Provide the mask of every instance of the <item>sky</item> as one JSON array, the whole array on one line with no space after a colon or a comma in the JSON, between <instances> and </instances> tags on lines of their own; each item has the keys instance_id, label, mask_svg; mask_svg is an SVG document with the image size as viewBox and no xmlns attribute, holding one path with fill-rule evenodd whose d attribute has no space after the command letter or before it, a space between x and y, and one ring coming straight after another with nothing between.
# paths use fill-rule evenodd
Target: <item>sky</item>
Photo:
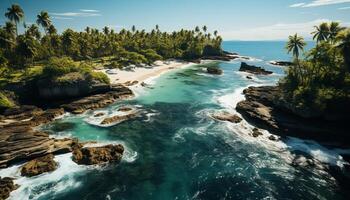
<instances>
[{"instance_id":1,"label":"sky","mask_svg":"<svg viewBox=\"0 0 350 200\"><path fill-rule=\"evenodd\" d=\"M310 34L313 30L313 26L322 22L335 21L341 22L343 26L350 26L350 0L0 0L0 24L4 24L6 20L4 14L7 8L16 3L22 7L25 13L25 20L26 24L35 23L37 14L43 10L48 12L52 19L53 23L60 33L69 27L80 32L87 26L102 29L105 25L118 31L124 28L129 29L134 25L139 29L152 30L157 23L162 31L167 31L181 30L181 28L188 29L192 29L197 25L201 27L206 24L209 31L218 30L219 34L226 40L286 40L289 35L297 33L303 36L308 40L312 38ZM23 31L22 27L19 31Z\"/></svg>"}]
</instances>

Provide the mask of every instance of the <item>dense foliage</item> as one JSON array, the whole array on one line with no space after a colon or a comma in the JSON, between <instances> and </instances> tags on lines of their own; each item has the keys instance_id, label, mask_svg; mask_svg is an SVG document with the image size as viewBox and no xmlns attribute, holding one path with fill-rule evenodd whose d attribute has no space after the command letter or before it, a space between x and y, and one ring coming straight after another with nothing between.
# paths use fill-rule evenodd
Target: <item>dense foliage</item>
<instances>
[{"instance_id":1,"label":"dense foliage","mask_svg":"<svg viewBox=\"0 0 350 200\"><path fill-rule=\"evenodd\" d=\"M296 110L300 110L304 115L317 117L324 116L331 118L335 115L347 115L349 110L350 102L350 28L341 27L336 21L331 23L324 23L315 27L314 38L317 42L315 47L305 53L305 59L299 59L299 52L302 51L306 44L301 36L295 35L290 37L286 47L288 51L293 53L294 57L294 66L290 67L286 77L279 82L284 91L284 99L290 103Z\"/></svg>"},{"instance_id":2,"label":"dense foliage","mask_svg":"<svg viewBox=\"0 0 350 200\"><path fill-rule=\"evenodd\" d=\"M82 32L77 32L71 29L68 29L59 34L53 25L47 12L43 11L37 15L37 23L29 26L25 26L25 32L21 35L17 35L17 26L24 17L24 11L17 5L13 5L5 15L10 20L0 28L0 64L1 68L22 69L39 62L54 57L70 57L74 60L89 60L107 56L112 57L113 62L112 67L122 67L131 64L137 65L142 63L149 64L156 60L173 58L192 59L197 59L204 55L221 54L221 37L217 35L217 31L212 35L207 32L207 28L205 25L202 32L198 26L193 30L182 30L170 33L160 31L158 26L150 32L143 30L136 30L134 25L131 30L122 29L120 32L116 32L108 27L104 27L102 31L88 27ZM41 33L37 25L43 28L44 34Z\"/></svg>"}]
</instances>

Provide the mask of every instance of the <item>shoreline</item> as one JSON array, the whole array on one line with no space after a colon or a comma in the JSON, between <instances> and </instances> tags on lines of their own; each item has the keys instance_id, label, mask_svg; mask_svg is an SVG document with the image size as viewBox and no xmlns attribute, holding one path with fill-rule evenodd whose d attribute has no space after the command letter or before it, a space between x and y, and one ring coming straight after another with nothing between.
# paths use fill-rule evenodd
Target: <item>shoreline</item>
<instances>
[{"instance_id":1,"label":"shoreline","mask_svg":"<svg viewBox=\"0 0 350 200\"><path fill-rule=\"evenodd\" d=\"M107 75L110 80L111 84L123 84L127 86L131 86L133 85L140 84L152 78L157 77L163 74L177 69L181 69L190 66L195 65L196 63L177 60L173 60L171 61L157 61L155 62L156 64L152 66L146 67L136 67L130 70L127 70L113 69L113 73L108 73L108 69L96 70L98 72L102 72Z\"/></svg>"}]
</instances>

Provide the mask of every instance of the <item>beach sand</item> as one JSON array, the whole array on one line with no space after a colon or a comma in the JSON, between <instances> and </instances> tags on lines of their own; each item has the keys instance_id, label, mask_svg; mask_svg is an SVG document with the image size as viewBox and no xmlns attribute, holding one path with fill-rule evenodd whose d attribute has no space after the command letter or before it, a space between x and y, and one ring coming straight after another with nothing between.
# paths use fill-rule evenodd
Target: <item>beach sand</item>
<instances>
[{"instance_id":1,"label":"beach sand","mask_svg":"<svg viewBox=\"0 0 350 200\"><path fill-rule=\"evenodd\" d=\"M109 71L105 69L101 70L96 70L104 73L109 77L112 84L116 84L118 83L125 84L123 83L138 81L139 84L147 80L147 79L161 75L161 74L175 69L179 69L193 64L193 63L181 61L156 61L154 66L142 67L136 67L130 70L125 70L113 69L114 73L112 74L106 72Z\"/></svg>"}]
</instances>

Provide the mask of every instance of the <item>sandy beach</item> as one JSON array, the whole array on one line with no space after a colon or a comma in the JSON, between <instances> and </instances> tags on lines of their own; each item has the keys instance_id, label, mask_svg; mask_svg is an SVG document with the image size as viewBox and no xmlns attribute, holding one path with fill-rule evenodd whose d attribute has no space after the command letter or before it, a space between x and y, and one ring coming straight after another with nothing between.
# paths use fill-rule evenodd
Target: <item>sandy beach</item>
<instances>
[{"instance_id":1,"label":"sandy beach","mask_svg":"<svg viewBox=\"0 0 350 200\"><path fill-rule=\"evenodd\" d=\"M98 70L96 70L104 73L109 77L112 84L116 84L119 83L123 84L128 82L131 83L135 81L139 83L141 83L145 81L150 78L158 76L169 71L182 68L193 64L193 63L182 61L156 61L154 65L153 66L141 67L136 67L132 69L128 70L123 70L115 69L108 71L108 69Z\"/></svg>"}]
</instances>

